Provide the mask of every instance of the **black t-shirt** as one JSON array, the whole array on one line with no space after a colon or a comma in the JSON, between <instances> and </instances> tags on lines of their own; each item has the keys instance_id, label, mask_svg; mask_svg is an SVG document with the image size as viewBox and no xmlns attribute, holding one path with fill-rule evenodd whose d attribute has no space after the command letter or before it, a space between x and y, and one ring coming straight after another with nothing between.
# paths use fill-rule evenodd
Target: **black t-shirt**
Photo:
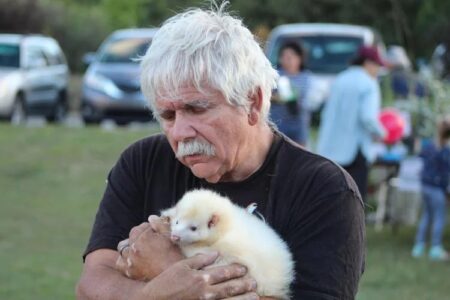
<instances>
[{"instance_id":1,"label":"black t-shirt","mask_svg":"<svg viewBox=\"0 0 450 300\"><path fill-rule=\"evenodd\" d=\"M118 242L128 237L131 228L147 220L148 216L174 205L186 191L201 187L212 189L228 197L235 203L244 207L255 202L266 221L287 242L295 260L296 281L293 285L293 299L353 299L357 291L358 283L364 267L365 236L363 204L356 186L350 176L341 168L327 159L309 152L298 146L281 134L276 133L274 141L263 165L253 175L241 182L211 184L194 176L191 171L177 160L166 138L162 135L156 135L137 142L124 151L108 177L108 183L96 217L89 243L84 255L101 248L116 249Z\"/></svg>"}]
</instances>

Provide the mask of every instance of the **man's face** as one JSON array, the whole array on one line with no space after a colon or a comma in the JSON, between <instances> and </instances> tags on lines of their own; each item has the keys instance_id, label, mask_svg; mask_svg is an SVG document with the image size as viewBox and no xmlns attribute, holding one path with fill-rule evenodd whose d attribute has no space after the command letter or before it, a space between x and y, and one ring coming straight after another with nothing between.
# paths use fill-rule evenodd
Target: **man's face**
<instances>
[{"instance_id":1,"label":"man's face","mask_svg":"<svg viewBox=\"0 0 450 300\"><path fill-rule=\"evenodd\" d=\"M226 180L227 174L233 171L239 164L239 153L250 128L247 114L244 108L233 106L227 102L220 92L209 89L206 96L194 88L188 87L180 89L179 99L175 100L163 97L156 99L156 113L159 114L162 129L166 135L171 146L181 163L190 168L196 177L203 178L210 182L214 183L220 180Z\"/></svg>"}]
</instances>

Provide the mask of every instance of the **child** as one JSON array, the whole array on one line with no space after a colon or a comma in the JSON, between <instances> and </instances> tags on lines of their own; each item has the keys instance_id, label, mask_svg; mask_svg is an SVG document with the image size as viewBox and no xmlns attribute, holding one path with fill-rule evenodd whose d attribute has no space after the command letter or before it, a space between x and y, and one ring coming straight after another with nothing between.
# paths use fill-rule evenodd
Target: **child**
<instances>
[{"instance_id":1,"label":"child","mask_svg":"<svg viewBox=\"0 0 450 300\"><path fill-rule=\"evenodd\" d=\"M429 259L439 261L445 261L449 260L449 253L443 248L442 241L443 232L445 227L446 207L446 189L449 182L450 172L450 147L448 143L450 136L450 118L442 120L439 124L438 129L438 141L436 144L432 143L424 147L420 155L424 161L421 177L422 186L423 208L422 216L418 228L415 244L412 250L412 257L422 257L425 251L426 241L426 235L430 225L431 241L431 247L429 253Z\"/></svg>"}]
</instances>

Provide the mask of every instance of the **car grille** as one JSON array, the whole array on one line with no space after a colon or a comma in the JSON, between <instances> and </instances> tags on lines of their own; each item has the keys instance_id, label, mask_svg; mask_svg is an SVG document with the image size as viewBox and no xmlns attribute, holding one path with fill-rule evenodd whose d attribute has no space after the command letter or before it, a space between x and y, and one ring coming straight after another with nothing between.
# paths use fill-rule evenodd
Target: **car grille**
<instances>
[{"instance_id":1,"label":"car grille","mask_svg":"<svg viewBox=\"0 0 450 300\"><path fill-rule=\"evenodd\" d=\"M140 92L140 86L132 85L133 84L122 83L124 82L120 83L116 82L116 86L121 90L127 93L133 93Z\"/></svg>"}]
</instances>

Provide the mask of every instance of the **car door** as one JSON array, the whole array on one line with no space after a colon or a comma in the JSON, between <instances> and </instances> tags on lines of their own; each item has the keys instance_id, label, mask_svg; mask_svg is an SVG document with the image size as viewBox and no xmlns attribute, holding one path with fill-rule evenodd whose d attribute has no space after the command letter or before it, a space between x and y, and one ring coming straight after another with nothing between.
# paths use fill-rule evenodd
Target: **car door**
<instances>
[{"instance_id":1,"label":"car door","mask_svg":"<svg viewBox=\"0 0 450 300\"><path fill-rule=\"evenodd\" d=\"M55 41L49 39L44 45L44 54L49 62L48 73L52 87L53 95L51 95L54 103L59 100L59 96L61 92L66 92L68 87L69 72L63 52Z\"/></svg>"},{"instance_id":2,"label":"car door","mask_svg":"<svg viewBox=\"0 0 450 300\"><path fill-rule=\"evenodd\" d=\"M31 108L42 108L49 105L55 97L55 93L54 86L52 82L50 66L48 61L42 50L42 48L36 45L31 45L25 48L25 69L24 73L25 81L25 93L27 105Z\"/></svg>"}]
</instances>

